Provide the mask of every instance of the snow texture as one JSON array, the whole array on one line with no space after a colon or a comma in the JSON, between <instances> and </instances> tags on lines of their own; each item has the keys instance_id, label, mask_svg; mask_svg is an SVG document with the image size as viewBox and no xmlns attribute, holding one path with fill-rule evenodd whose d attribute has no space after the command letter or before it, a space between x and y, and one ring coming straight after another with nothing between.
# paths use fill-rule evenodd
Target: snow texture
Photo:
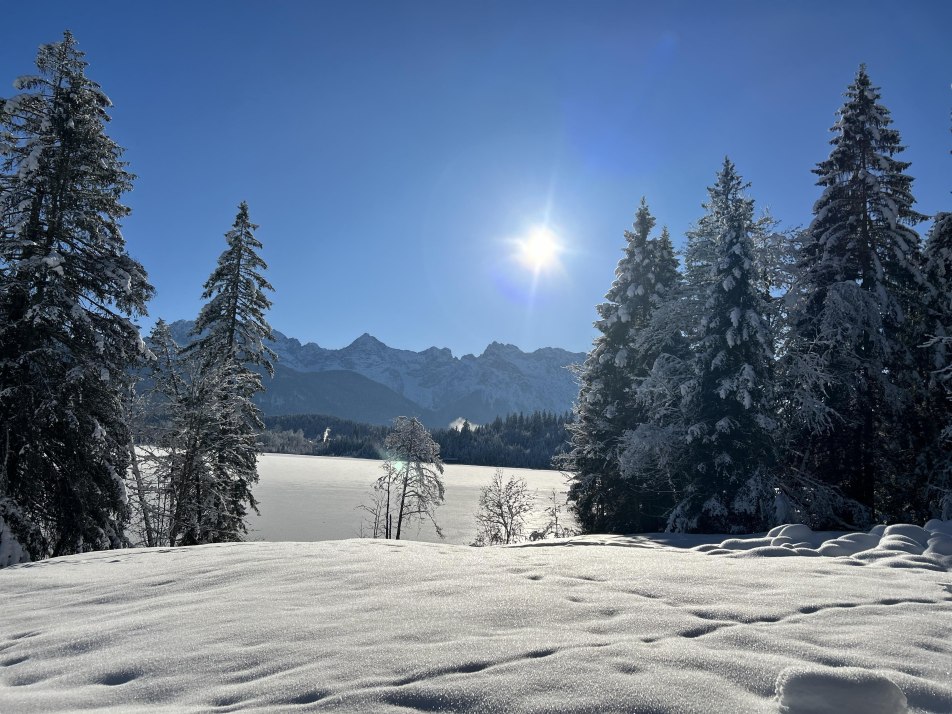
<instances>
[{"instance_id":1,"label":"snow texture","mask_svg":"<svg viewBox=\"0 0 952 714\"><path fill-rule=\"evenodd\" d=\"M359 539L316 543L244 543L91 553L10 567L0 572L0 711L28 713L85 710L135 712L232 711L488 712L817 713L952 712L952 584L949 572L920 567L915 555L897 552L907 565L888 568L847 557L720 558L673 545L697 544L697 536L589 536L515 547L485 548ZM821 537L796 528L770 539L805 537L815 550ZM902 528L880 536L917 542L921 532ZM925 530L943 533L948 523Z\"/></svg>"}]
</instances>

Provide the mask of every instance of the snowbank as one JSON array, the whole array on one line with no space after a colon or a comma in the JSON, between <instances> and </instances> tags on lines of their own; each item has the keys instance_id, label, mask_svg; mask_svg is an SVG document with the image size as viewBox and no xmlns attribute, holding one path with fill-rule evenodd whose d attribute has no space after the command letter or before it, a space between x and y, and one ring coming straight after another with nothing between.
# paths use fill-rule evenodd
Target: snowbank
<instances>
[{"instance_id":1,"label":"snowbank","mask_svg":"<svg viewBox=\"0 0 952 714\"><path fill-rule=\"evenodd\" d=\"M695 550L717 555L731 555L735 557L759 557L820 556L849 558L852 564L876 563L896 568L921 568L939 571L952 570L952 522L933 519L923 527L908 524L884 525L875 526L867 533L849 533L843 534L815 533L807 526L800 524L778 526L761 538L731 538L716 544L696 545Z\"/></svg>"},{"instance_id":2,"label":"snowbank","mask_svg":"<svg viewBox=\"0 0 952 714\"><path fill-rule=\"evenodd\" d=\"M477 549L441 544L356 540L310 543L250 543L186 548L104 552L15 566L0 571L0 711L30 713L93 709L129 712L234 711L487 712L818 713L952 712L952 576L932 567L877 567L889 559L855 560L856 556L767 558L743 557L758 550L724 550L739 557L717 557L640 538L549 542L543 547ZM906 538L929 550L920 532L891 531L878 540ZM921 558L903 550L892 558Z\"/></svg>"}]
</instances>

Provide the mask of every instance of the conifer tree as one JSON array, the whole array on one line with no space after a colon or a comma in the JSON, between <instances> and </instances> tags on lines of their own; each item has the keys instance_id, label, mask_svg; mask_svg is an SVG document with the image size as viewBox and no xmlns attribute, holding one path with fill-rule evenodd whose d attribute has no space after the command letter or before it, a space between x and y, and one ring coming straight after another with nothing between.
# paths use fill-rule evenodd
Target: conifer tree
<instances>
[{"instance_id":1,"label":"conifer tree","mask_svg":"<svg viewBox=\"0 0 952 714\"><path fill-rule=\"evenodd\" d=\"M930 296L928 332L938 339L931 347L931 365L934 370L943 370L952 363L948 351L948 340L952 338L952 213L942 212L936 214L924 248L925 264L925 272L933 291Z\"/></svg>"},{"instance_id":2,"label":"conifer tree","mask_svg":"<svg viewBox=\"0 0 952 714\"><path fill-rule=\"evenodd\" d=\"M206 357L209 362L223 363L230 360L247 367L254 365L262 366L269 374L273 374L274 352L265 344L265 340L273 340L273 332L264 315L272 305L265 293L274 289L261 273L268 268L257 252L263 247L253 233L260 227L250 221L247 202L241 202L232 229L225 236L228 248L219 257L217 266L205 284L202 298L209 301L202 307L193 329L197 339L187 347Z\"/></svg>"},{"instance_id":3,"label":"conifer tree","mask_svg":"<svg viewBox=\"0 0 952 714\"><path fill-rule=\"evenodd\" d=\"M773 485L775 458L771 440L774 432L772 371L773 343L759 260L752 242L760 227L753 217L753 201L744 196L745 185L731 162L726 159L705 205L707 211L690 234L691 262L688 266L686 287L655 315L664 324L680 320L684 339L679 350L671 350L657 359L648 377L640 383L637 395L646 410L647 419L626 434L621 461L624 475L647 491L670 492L672 500L666 528L681 531L730 532L760 527L773 517Z\"/></svg>"},{"instance_id":4,"label":"conifer tree","mask_svg":"<svg viewBox=\"0 0 952 714\"><path fill-rule=\"evenodd\" d=\"M72 35L66 31L62 41L42 46L36 59L38 74L19 78L14 84L22 93L0 101L0 515L6 537L15 537L30 557L55 556L122 545L127 508L122 478L129 464L129 434L123 417L122 395L129 386L129 368L146 350L131 319L143 314L152 290L142 266L128 255L119 222L130 211L119 199L133 184L122 158L123 150L104 133L111 101L85 73L87 64Z\"/></svg>"},{"instance_id":5,"label":"conifer tree","mask_svg":"<svg viewBox=\"0 0 952 714\"><path fill-rule=\"evenodd\" d=\"M952 213L942 212L936 215L925 246L926 273L933 291L929 302L927 329L930 338L926 351L927 393L918 405L920 414L918 429L924 443L917 456L916 483L920 519L939 518L952 520Z\"/></svg>"},{"instance_id":6,"label":"conifer tree","mask_svg":"<svg viewBox=\"0 0 952 714\"><path fill-rule=\"evenodd\" d=\"M709 191L708 213L699 222L699 231L710 232L713 257L705 304L705 316L700 325L694 371L695 383L692 421L688 426L685 452L692 470L669 522L675 529L714 532L748 532L764 526L772 515L772 474L776 461L771 438L774 430L772 382L773 342L752 239L754 229L753 202L742 194L749 184L744 184L730 160L726 159L715 184Z\"/></svg>"},{"instance_id":7,"label":"conifer tree","mask_svg":"<svg viewBox=\"0 0 952 714\"><path fill-rule=\"evenodd\" d=\"M220 521L227 518L227 480L219 482L217 469L221 444L229 438L223 414L223 404L236 397L225 389L226 384L218 371L204 369L197 354L183 349L176 344L166 323L159 319L148 340L156 358L151 365L152 392L148 394L153 418L160 424L155 435L159 451L146 459L147 467L143 469L151 480L145 490L151 496L141 507L150 517L156 545L191 545L232 539L230 530L221 534Z\"/></svg>"},{"instance_id":8,"label":"conifer tree","mask_svg":"<svg viewBox=\"0 0 952 714\"><path fill-rule=\"evenodd\" d=\"M880 517L901 517L904 481L911 468L914 446L902 438L922 381L916 351L923 340L921 310L929 291L922 273L920 240L913 227L925 217L913 209L912 178L905 173L910 164L894 157L903 151L899 134L862 65L837 116L830 156L814 170L824 191L814 207L814 217L805 237L796 302L792 311L786 358L789 415L794 427L792 443L800 446L791 454L789 469L817 485L801 496L811 524L822 526L864 526ZM830 494L845 497L837 503Z\"/></svg>"},{"instance_id":9,"label":"conifer tree","mask_svg":"<svg viewBox=\"0 0 952 714\"><path fill-rule=\"evenodd\" d=\"M679 278L668 233L656 241L649 238L655 222L643 198L631 230L625 232L626 246L615 272L615 280L606 296L606 302L597 307L600 319L594 324L600 333L580 370L580 389L575 411L575 420L570 426L572 449L557 461L559 467L574 474L569 496L581 527L588 531L644 530L639 494L621 478L618 465L619 439L625 431L641 419L633 397L633 390L638 379L646 374L656 355L650 352L658 346L637 349L635 344L639 331L647 327L658 304Z\"/></svg>"},{"instance_id":10,"label":"conifer tree","mask_svg":"<svg viewBox=\"0 0 952 714\"><path fill-rule=\"evenodd\" d=\"M274 353L264 342L274 338L264 315L271 304L264 291L273 289L261 273L267 266L257 253L262 246L253 233L259 227L250 222L247 203L242 202L232 229L226 235L227 247L205 285L203 296L206 300L193 329L196 339L184 348L170 371L181 373L166 383L176 388L165 396L176 404L168 450L172 460L168 465L174 504L171 532L172 544L188 545L241 539L246 532L245 519L249 510L258 508L251 489L257 481L258 434L264 429L260 413L252 398L263 389L259 368L273 374Z\"/></svg>"}]
</instances>

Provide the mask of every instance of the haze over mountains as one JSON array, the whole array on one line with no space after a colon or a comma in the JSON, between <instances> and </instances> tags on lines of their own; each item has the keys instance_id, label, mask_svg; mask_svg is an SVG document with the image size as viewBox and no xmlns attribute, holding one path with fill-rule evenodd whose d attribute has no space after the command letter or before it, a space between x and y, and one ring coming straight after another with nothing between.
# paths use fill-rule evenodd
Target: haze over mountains
<instances>
[{"instance_id":1,"label":"haze over mountains","mask_svg":"<svg viewBox=\"0 0 952 714\"><path fill-rule=\"evenodd\" d=\"M570 410L579 388L569 365L583 362L585 355L556 348L543 348L527 353L512 345L492 342L480 356L454 357L449 349L432 347L421 352L391 348L366 332L343 349L327 349L313 343L304 344L275 330L275 341L269 345L279 355L273 380L265 379L265 390L256 400L266 415L320 413L372 424L386 424L399 415L415 415L430 427L444 427L460 417L479 424L510 413L541 411L560 413ZM192 322L179 320L170 326L177 343L186 344Z\"/></svg>"}]
</instances>

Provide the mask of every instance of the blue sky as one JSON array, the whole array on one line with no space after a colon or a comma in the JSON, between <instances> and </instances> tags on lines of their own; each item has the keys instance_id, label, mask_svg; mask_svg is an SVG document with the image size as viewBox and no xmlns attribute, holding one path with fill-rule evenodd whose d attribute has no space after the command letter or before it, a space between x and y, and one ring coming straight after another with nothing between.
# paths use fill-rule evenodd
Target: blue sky
<instances>
[{"instance_id":1,"label":"blue sky","mask_svg":"<svg viewBox=\"0 0 952 714\"><path fill-rule=\"evenodd\" d=\"M727 154L752 186L750 195L786 226L808 223L818 192L811 169L828 155L829 127L860 62L865 62L908 148L919 211L952 210L952 139L949 116L952 105L952 4L941 2L663 2L210 2L45 2L6 6L0 32L0 88L32 70L37 46L72 29L90 64L88 72L115 102L109 133L122 146L138 180L126 201L134 210L124 225L130 252L144 264L157 291L147 320L192 318L240 201L248 200L274 287L271 325L289 335L336 349L366 331L398 348L449 347L456 355L481 352L493 339L531 349L549 345L585 352L591 344L596 305L607 290L639 198L646 196L659 224L667 224L677 245L701 212L706 188ZM514 260L515 242L545 223L564 246L559 268L538 274Z\"/></svg>"}]
</instances>

